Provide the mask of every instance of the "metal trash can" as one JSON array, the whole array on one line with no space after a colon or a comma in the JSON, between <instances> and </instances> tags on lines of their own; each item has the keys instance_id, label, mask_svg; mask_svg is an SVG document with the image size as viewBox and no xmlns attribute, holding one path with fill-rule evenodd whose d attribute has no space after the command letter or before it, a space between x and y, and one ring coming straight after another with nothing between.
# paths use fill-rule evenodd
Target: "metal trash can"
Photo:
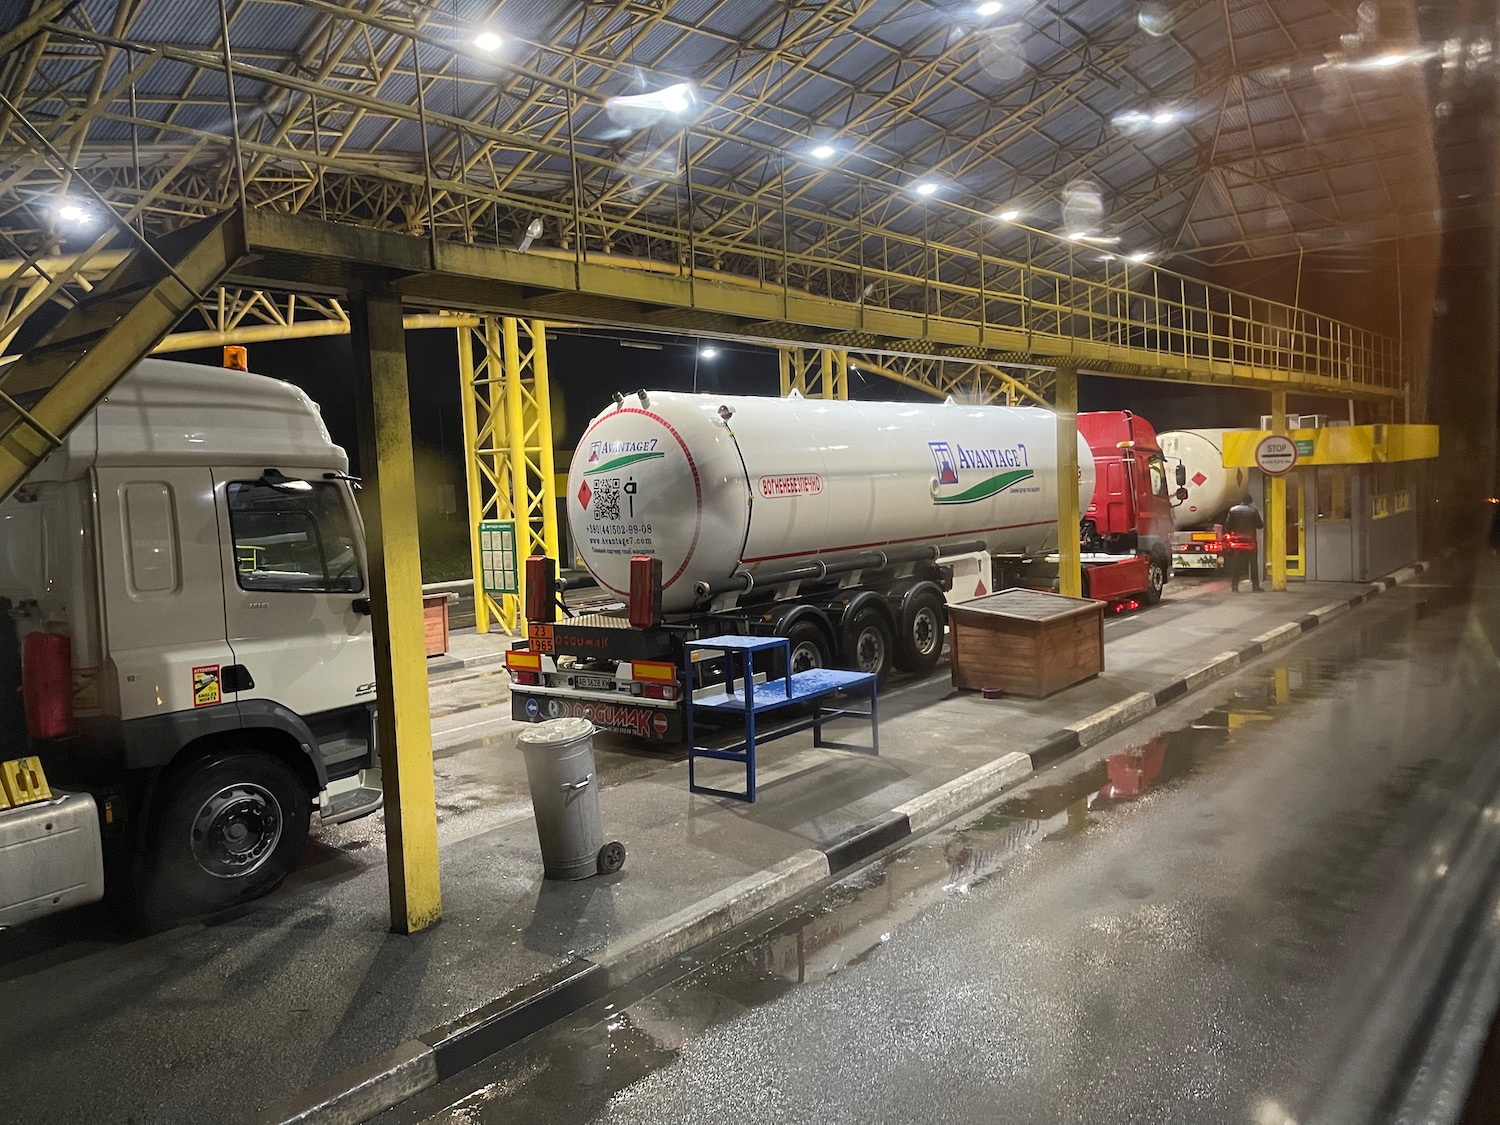
<instances>
[{"instance_id":1,"label":"metal trash can","mask_svg":"<svg viewBox=\"0 0 1500 1125\"><path fill-rule=\"evenodd\" d=\"M603 843L592 738L595 728L590 720L576 717L548 720L525 727L516 740L524 755L546 878L573 880L620 870L626 853L619 842Z\"/></svg>"}]
</instances>

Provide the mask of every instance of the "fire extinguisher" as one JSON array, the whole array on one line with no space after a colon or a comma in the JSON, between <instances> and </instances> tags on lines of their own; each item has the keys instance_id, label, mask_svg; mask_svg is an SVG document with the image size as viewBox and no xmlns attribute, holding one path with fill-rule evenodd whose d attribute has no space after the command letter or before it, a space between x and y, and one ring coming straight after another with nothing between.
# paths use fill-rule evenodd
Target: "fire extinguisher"
<instances>
[{"instance_id":1,"label":"fire extinguisher","mask_svg":"<svg viewBox=\"0 0 1500 1125\"><path fill-rule=\"evenodd\" d=\"M30 736L35 739L55 739L73 732L71 643L68 634L37 631L25 636L22 655L22 691L26 724Z\"/></svg>"}]
</instances>

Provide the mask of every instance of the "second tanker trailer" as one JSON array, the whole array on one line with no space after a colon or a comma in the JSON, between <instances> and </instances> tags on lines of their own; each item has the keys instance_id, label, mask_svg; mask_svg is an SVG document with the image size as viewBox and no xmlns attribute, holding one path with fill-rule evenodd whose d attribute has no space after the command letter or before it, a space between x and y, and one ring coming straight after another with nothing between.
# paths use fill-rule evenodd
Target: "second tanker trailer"
<instances>
[{"instance_id":1,"label":"second tanker trailer","mask_svg":"<svg viewBox=\"0 0 1500 1125\"><path fill-rule=\"evenodd\" d=\"M528 595L529 645L511 653L513 714L522 721L585 713L601 726L667 740L679 737L682 703L678 696L683 641L728 632L786 636L791 643L793 670L838 664L884 675L891 667L922 673L937 663L943 646L944 604L955 556L979 559L986 588L994 589L989 557L1043 558L1056 548L1057 480L1056 417L1046 410L942 403L891 403L643 392L618 399L591 422L573 455L565 505L577 556L601 586L631 603L629 611L552 623L554 593ZM1082 512L1095 494L1095 457L1080 436L1076 487ZM649 594L641 586L643 557L660 567ZM1166 558L1151 563L1152 594L1159 593Z\"/></svg>"}]
</instances>

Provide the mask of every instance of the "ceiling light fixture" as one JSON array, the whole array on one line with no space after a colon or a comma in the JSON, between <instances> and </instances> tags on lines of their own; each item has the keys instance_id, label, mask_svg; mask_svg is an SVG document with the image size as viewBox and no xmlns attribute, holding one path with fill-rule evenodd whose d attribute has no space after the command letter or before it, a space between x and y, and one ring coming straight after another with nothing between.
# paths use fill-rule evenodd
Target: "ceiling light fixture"
<instances>
[{"instance_id":1,"label":"ceiling light fixture","mask_svg":"<svg viewBox=\"0 0 1500 1125\"><path fill-rule=\"evenodd\" d=\"M518 252L528 252L535 240L543 233L544 225L541 217L537 216L531 220L515 247Z\"/></svg>"},{"instance_id":2,"label":"ceiling light fixture","mask_svg":"<svg viewBox=\"0 0 1500 1125\"><path fill-rule=\"evenodd\" d=\"M814 159L823 160L829 159L834 155L836 150L832 145L825 143L821 143L810 149L810 154Z\"/></svg>"},{"instance_id":3,"label":"ceiling light fixture","mask_svg":"<svg viewBox=\"0 0 1500 1125\"><path fill-rule=\"evenodd\" d=\"M916 194L925 197L929 197L936 193L938 189L938 185L931 181L922 181L914 185L912 189Z\"/></svg>"},{"instance_id":4,"label":"ceiling light fixture","mask_svg":"<svg viewBox=\"0 0 1500 1125\"><path fill-rule=\"evenodd\" d=\"M708 359L713 359L717 357L719 353L718 349L713 346L706 346L701 348L698 353L701 358Z\"/></svg>"},{"instance_id":5,"label":"ceiling light fixture","mask_svg":"<svg viewBox=\"0 0 1500 1125\"><path fill-rule=\"evenodd\" d=\"M1138 251L1129 255L1129 261L1140 263L1147 261L1153 256L1149 251Z\"/></svg>"},{"instance_id":6,"label":"ceiling light fixture","mask_svg":"<svg viewBox=\"0 0 1500 1125\"><path fill-rule=\"evenodd\" d=\"M995 0L986 0L986 2L979 4L975 11L982 17L989 17L1000 13L1003 9L1003 4Z\"/></svg>"},{"instance_id":7,"label":"ceiling light fixture","mask_svg":"<svg viewBox=\"0 0 1500 1125\"><path fill-rule=\"evenodd\" d=\"M497 50L503 45L504 41L502 37L491 31L487 30L479 33L473 40L473 46L486 53L491 53Z\"/></svg>"},{"instance_id":8,"label":"ceiling light fixture","mask_svg":"<svg viewBox=\"0 0 1500 1125\"><path fill-rule=\"evenodd\" d=\"M1022 217L1022 211L1015 209L1008 209L997 213L996 218L1004 222L1014 222Z\"/></svg>"},{"instance_id":9,"label":"ceiling light fixture","mask_svg":"<svg viewBox=\"0 0 1500 1125\"><path fill-rule=\"evenodd\" d=\"M88 226L94 221L94 214L87 208L75 202L66 201L57 205L54 211L56 218L65 223L76 226Z\"/></svg>"}]
</instances>

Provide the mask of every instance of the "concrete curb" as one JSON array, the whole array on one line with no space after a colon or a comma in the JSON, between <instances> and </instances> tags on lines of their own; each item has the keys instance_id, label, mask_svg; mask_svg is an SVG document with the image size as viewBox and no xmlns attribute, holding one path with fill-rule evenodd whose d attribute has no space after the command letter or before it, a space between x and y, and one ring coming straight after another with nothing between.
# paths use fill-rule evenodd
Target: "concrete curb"
<instances>
[{"instance_id":1,"label":"concrete curb","mask_svg":"<svg viewBox=\"0 0 1500 1125\"><path fill-rule=\"evenodd\" d=\"M253 1125L355 1125L579 1010L607 992L839 874L899 842L959 816L1072 753L1095 744L1157 710L1228 675L1248 661L1285 646L1308 631L1431 569L1428 562L1419 562L1373 582L1359 594L1326 605L1264 633L1237 650L1223 652L1156 691L1138 693L1057 731L1024 753L1011 752L916 797L820 848L809 848L673 914L648 929L613 942L593 959L578 958L537 980L399 1047L387 1054L308 1089L252 1119Z\"/></svg>"}]
</instances>

